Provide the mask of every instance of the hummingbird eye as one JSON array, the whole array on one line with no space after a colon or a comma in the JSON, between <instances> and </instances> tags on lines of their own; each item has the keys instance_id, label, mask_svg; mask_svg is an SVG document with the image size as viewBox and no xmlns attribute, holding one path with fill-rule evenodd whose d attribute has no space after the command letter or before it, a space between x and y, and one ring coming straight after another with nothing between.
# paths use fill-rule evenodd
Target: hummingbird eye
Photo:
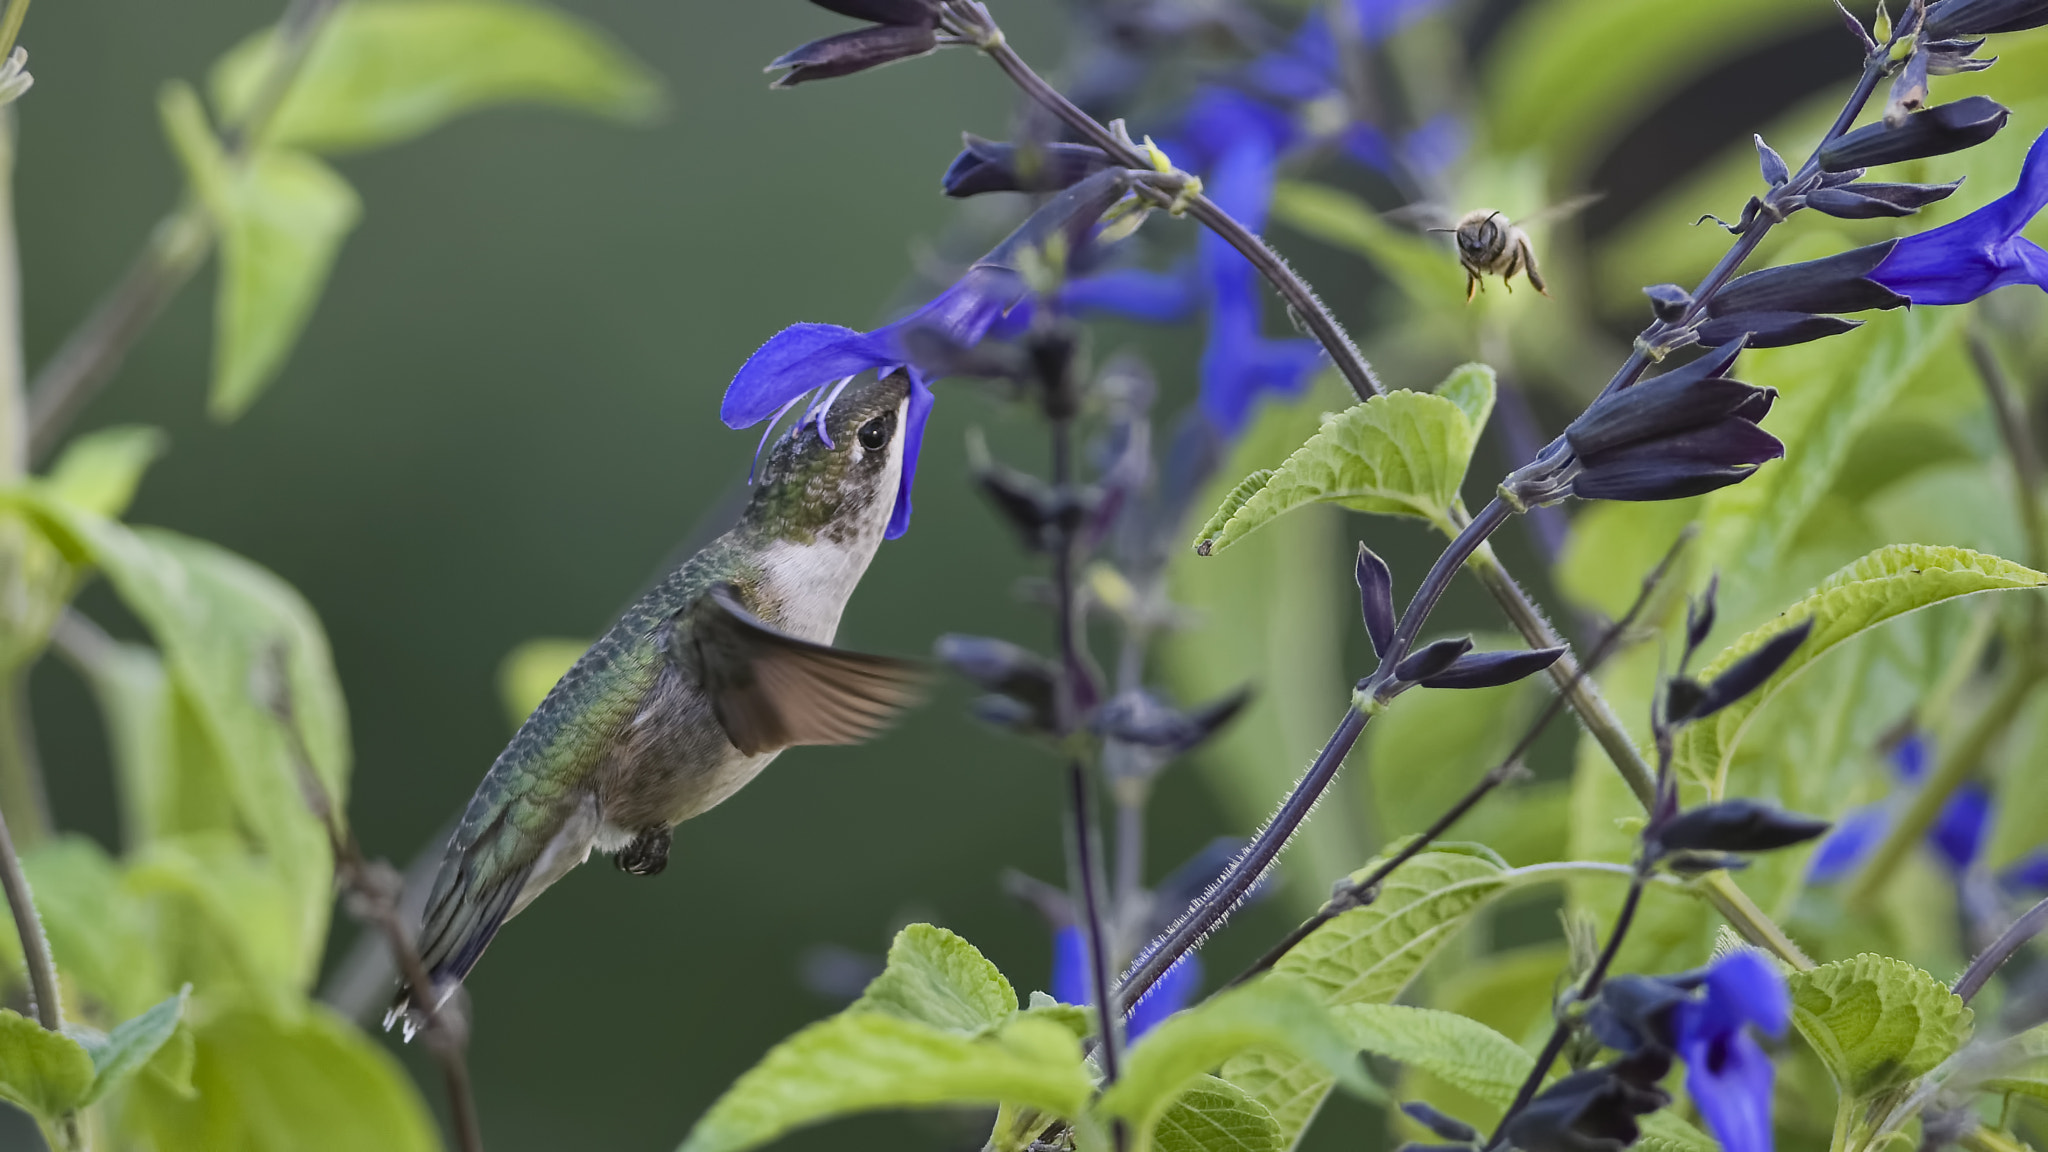
<instances>
[{"instance_id":1,"label":"hummingbird eye","mask_svg":"<svg viewBox=\"0 0 2048 1152\"><path fill-rule=\"evenodd\" d=\"M885 413L874 418L862 425L858 432L858 440L863 449L873 452L882 450L889 442L894 421L894 413Z\"/></svg>"}]
</instances>

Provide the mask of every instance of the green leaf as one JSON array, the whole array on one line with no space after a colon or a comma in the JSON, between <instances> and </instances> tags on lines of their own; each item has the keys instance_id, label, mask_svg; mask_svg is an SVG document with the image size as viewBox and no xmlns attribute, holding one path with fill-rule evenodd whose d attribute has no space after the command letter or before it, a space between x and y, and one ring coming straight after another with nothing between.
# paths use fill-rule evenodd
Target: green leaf
<instances>
[{"instance_id":1,"label":"green leaf","mask_svg":"<svg viewBox=\"0 0 2048 1152\"><path fill-rule=\"evenodd\" d=\"M2048 1101L2048 1024L2018 1033L1997 1044L1988 1060L1989 1076L1975 1085L1976 1090L1998 1094L2018 1094ZM1952 1082L1947 1086L1952 1089L1957 1086Z\"/></svg>"},{"instance_id":2,"label":"green leaf","mask_svg":"<svg viewBox=\"0 0 2048 1152\"><path fill-rule=\"evenodd\" d=\"M550 105L629 120L646 119L661 107L661 89L657 77L589 24L545 6L488 0L356 0L336 10L318 36L266 133L265 142L325 151L379 146L413 138L467 112L507 104ZM210 77L211 94L224 119L233 123L245 112L274 66L274 33L265 32L244 41L217 63Z\"/></svg>"},{"instance_id":3,"label":"green leaf","mask_svg":"<svg viewBox=\"0 0 2048 1152\"><path fill-rule=\"evenodd\" d=\"M119 865L97 844L85 836L68 834L26 852L23 862L54 958L68 986L99 1001L118 1014L135 1013L162 995L167 983L163 968L164 956L155 945L151 908L126 887ZM12 936L11 928L0 935Z\"/></svg>"},{"instance_id":4,"label":"green leaf","mask_svg":"<svg viewBox=\"0 0 2048 1152\"><path fill-rule=\"evenodd\" d=\"M93 1084L94 1061L84 1046L66 1034L44 1030L37 1022L9 1009L0 1009L0 1097L25 1109L47 1124L83 1105Z\"/></svg>"},{"instance_id":5,"label":"green leaf","mask_svg":"<svg viewBox=\"0 0 2048 1152\"><path fill-rule=\"evenodd\" d=\"M1060 1025L1040 1019L1015 1019L994 1035L972 1038L880 1012L841 1014L813 1025L782 1041L720 1097L698 1122L681 1147L684 1152L737 1152L763 1144L789 1131L835 1117L876 1110L924 1106L1014 1104L1069 1118L1078 1115L1093 1089L1076 1038Z\"/></svg>"},{"instance_id":6,"label":"green leaf","mask_svg":"<svg viewBox=\"0 0 2048 1152\"><path fill-rule=\"evenodd\" d=\"M1270 1113L1238 1087L1213 1076L1202 1076L1186 1089L1160 1119L1153 1133L1153 1147L1159 1152L1279 1152L1283 1145L1280 1129Z\"/></svg>"},{"instance_id":7,"label":"green leaf","mask_svg":"<svg viewBox=\"0 0 2048 1152\"><path fill-rule=\"evenodd\" d=\"M166 451L167 438L159 429L137 425L121 425L97 430L72 440L51 469L44 482L56 498L105 517L119 517L128 510L145 469Z\"/></svg>"},{"instance_id":8,"label":"green leaf","mask_svg":"<svg viewBox=\"0 0 2048 1152\"><path fill-rule=\"evenodd\" d=\"M1489 421L1495 402L1497 387L1496 373L1491 366L1477 361L1456 367L1436 389L1436 394L1455 403L1464 414L1473 429L1482 431Z\"/></svg>"},{"instance_id":9,"label":"green leaf","mask_svg":"<svg viewBox=\"0 0 2048 1152\"><path fill-rule=\"evenodd\" d=\"M1380 270L1413 304L1438 309L1464 306L1466 278L1456 258L1445 247L1411 230L1390 223L1359 198L1335 188L1307 182L1284 181L1275 186L1271 209L1274 219L1327 244L1362 256Z\"/></svg>"},{"instance_id":10,"label":"green leaf","mask_svg":"<svg viewBox=\"0 0 2048 1152\"><path fill-rule=\"evenodd\" d=\"M284 1017L261 1012L230 1011L193 1027L195 1054L190 1072L196 1092L183 1097L163 1075L135 1078L125 1106L156 1152L218 1152L223 1149L291 1149L295 1152L437 1152L442 1147L433 1119L402 1065L376 1042L326 1008L315 1003Z\"/></svg>"},{"instance_id":11,"label":"green leaf","mask_svg":"<svg viewBox=\"0 0 2048 1152\"><path fill-rule=\"evenodd\" d=\"M215 357L209 409L217 419L231 420L247 409L282 366L321 296L342 241L360 217L360 202L350 185L323 163L308 153L265 147L238 162L230 161L205 121L196 96L184 85L167 88L161 106L167 129L192 184L220 232L221 274L215 309Z\"/></svg>"},{"instance_id":12,"label":"green leaf","mask_svg":"<svg viewBox=\"0 0 2048 1152\"><path fill-rule=\"evenodd\" d=\"M1197 535L1196 548L1201 549L1216 536L1243 505L1266 486L1275 474L1275 469L1263 468L1250 474L1228 493Z\"/></svg>"},{"instance_id":13,"label":"green leaf","mask_svg":"<svg viewBox=\"0 0 2048 1152\"><path fill-rule=\"evenodd\" d=\"M1477 911L1508 888L1515 878L1495 857L1440 850L1421 853L1385 880L1379 898L1369 905L1342 913L1321 927L1279 961L1274 971L1299 976L1311 984L1325 1003L1386 1002L1397 996L1438 948Z\"/></svg>"},{"instance_id":14,"label":"green leaf","mask_svg":"<svg viewBox=\"0 0 2048 1152\"><path fill-rule=\"evenodd\" d=\"M1127 1052L1120 1079L1104 1093L1097 1105L1102 1113L1127 1119L1138 1136L1135 1152L1145 1152L1149 1135L1161 1115L1197 1076L1250 1049L1279 1049L1317 1066L1323 1075L1346 1083L1362 1094L1379 1094L1354 1056L1356 1052L1306 983L1277 973L1252 984L1220 994L1194 1008L1169 1016Z\"/></svg>"},{"instance_id":15,"label":"green leaf","mask_svg":"<svg viewBox=\"0 0 2048 1152\"><path fill-rule=\"evenodd\" d=\"M970 943L948 930L928 924L913 924L900 931L892 944L885 969L848 1010L880 1012L970 1036L981 1035L1002 1025L1019 1012L1016 994L1005 976Z\"/></svg>"},{"instance_id":16,"label":"green leaf","mask_svg":"<svg viewBox=\"0 0 2048 1152\"><path fill-rule=\"evenodd\" d=\"M1795 1022L1821 1059L1841 1092L1853 1098L1866 1098L1917 1079L1959 1049L1972 1030L1972 1011L1940 981L1903 961L1868 953L1787 976Z\"/></svg>"},{"instance_id":17,"label":"green leaf","mask_svg":"<svg viewBox=\"0 0 2048 1152\"><path fill-rule=\"evenodd\" d=\"M106 1095L150 1062L177 1031L191 990L187 984L181 991L142 1014L117 1025L104 1039L85 1044L94 1065L94 1078L82 1104L90 1104Z\"/></svg>"},{"instance_id":18,"label":"green leaf","mask_svg":"<svg viewBox=\"0 0 2048 1152\"><path fill-rule=\"evenodd\" d=\"M537 638L521 643L505 656L499 665L497 678L500 698L513 727L522 724L577 659L587 651L591 643L588 639L563 638Z\"/></svg>"},{"instance_id":19,"label":"green leaf","mask_svg":"<svg viewBox=\"0 0 2048 1152\"><path fill-rule=\"evenodd\" d=\"M1317 433L1283 462L1263 488L1250 496L1209 540L1209 552L1219 552L1281 515L1312 503L1331 502L1359 511L1417 517L1449 529L1448 510L1456 500L1479 432L1459 404L1438 395L1399 390L1367 401L1329 419Z\"/></svg>"},{"instance_id":20,"label":"green leaf","mask_svg":"<svg viewBox=\"0 0 2048 1152\"><path fill-rule=\"evenodd\" d=\"M1485 1119L1488 1126L1499 1120L1533 1066L1534 1058L1523 1048L1487 1026L1455 1014L1430 1009L1384 1004L1351 1004L1332 1012L1354 1042L1365 1050L1427 1072L1494 1109ZM1661 1152L1713 1152L1718 1146L1696 1128L1668 1112L1659 1112L1644 1119L1640 1147Z\"/></svg>"},{"instance_id":21,"label":"green leaf","mask_svg":"<svg viewBox=\"0 0 2048 1152\"><path fill-rule=\"evenodd\" d=\"M1932 604L1980 592L2048 586L2048 576L2005 560L1962 549L1897 544L1872 553L1841 570L1771 622L1738 639L1706 668L1701 677L1709 679L1784 630L1811 618L1813 632L1786 663L1765 685L1705 722L1688 727L1681 736L1673 765L1686 777L1721 796L1730 762L1752 720L1791 680L1836 646L1886 621Z\"/></svg>"}]
</instances>

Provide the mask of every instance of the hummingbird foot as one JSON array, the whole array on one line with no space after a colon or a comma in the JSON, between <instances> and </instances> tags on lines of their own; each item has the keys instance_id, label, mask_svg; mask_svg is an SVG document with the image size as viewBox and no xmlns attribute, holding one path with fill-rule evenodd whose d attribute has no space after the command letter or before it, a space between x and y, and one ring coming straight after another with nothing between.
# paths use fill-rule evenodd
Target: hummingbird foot
<instances>
[{"instance_id":1,"label":"hummingbird foot","mask_svg":"<svg viewBox=\"0 0 2048 1152\"><path fill-rule=\"evenodd\" d=\"M672 841L672 828L662 827L643 832L615 855L615 865L621 871L636 876L654 876L665 870Z\"/></svg>"}]
</instances>

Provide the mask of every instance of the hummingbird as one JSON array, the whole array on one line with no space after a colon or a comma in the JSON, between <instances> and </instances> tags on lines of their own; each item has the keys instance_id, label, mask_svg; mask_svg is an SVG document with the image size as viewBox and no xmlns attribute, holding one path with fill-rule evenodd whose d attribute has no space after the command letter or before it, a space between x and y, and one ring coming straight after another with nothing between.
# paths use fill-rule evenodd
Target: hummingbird
<instances>
[{"instance_id":1,"label":"hummingbird","mask_svg":"<svg viewBox=\"0 0 2048 1152\"><path fill-rule=\"evenodd\" d=\"M924 675L912 662L831 647L843 610L883 539L903 466L908 382L901 372L842 386L821 415L807 415L769 451L739 524L683 563L635 603L567 671L523 724L483 778L448 845L424 912L417 943L432 989L401 987L384 1024L414 1026L409 1010L417 997L439 1005L468 974L502 925L594 852L612 853L619 870L648 877L664 870L675 826L718 805L755 777L787 746L855 743L871 735L916 698Z\"/></svg>"}]
</instances>

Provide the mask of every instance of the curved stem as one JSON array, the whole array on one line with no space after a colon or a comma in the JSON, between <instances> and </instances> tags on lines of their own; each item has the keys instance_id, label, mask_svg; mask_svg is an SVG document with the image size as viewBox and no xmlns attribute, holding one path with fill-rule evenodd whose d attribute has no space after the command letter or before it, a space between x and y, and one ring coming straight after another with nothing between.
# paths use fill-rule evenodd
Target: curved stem
<instances>
[{"instance_id":1,"label":"curved stem","mask_svg":"<svg viewBox=\"0 0 2048 1152\"><path fill-rule=\"evenodd\" d=\"M29 979L35 1017L44 1029L58 1032L63 1026L61 1003L56 970L33 898L32 891L23 872L4 815L0 815L0 887L4 892L21 943Z\"/></svg>"},{"instance_id":2,"label":"curved stem","mask_svg":"<svg viewBox=\"0 0 2048 1152\"><path fill-rule=\"evenodd\" d=\"M2021 915L1982 953L1975 958L1953 987L1952 992L1966 1003L1974 997L2002 965L2021 947L2048 927L2048 898L2044 898Z\"/></svg>"}]
</instances>

